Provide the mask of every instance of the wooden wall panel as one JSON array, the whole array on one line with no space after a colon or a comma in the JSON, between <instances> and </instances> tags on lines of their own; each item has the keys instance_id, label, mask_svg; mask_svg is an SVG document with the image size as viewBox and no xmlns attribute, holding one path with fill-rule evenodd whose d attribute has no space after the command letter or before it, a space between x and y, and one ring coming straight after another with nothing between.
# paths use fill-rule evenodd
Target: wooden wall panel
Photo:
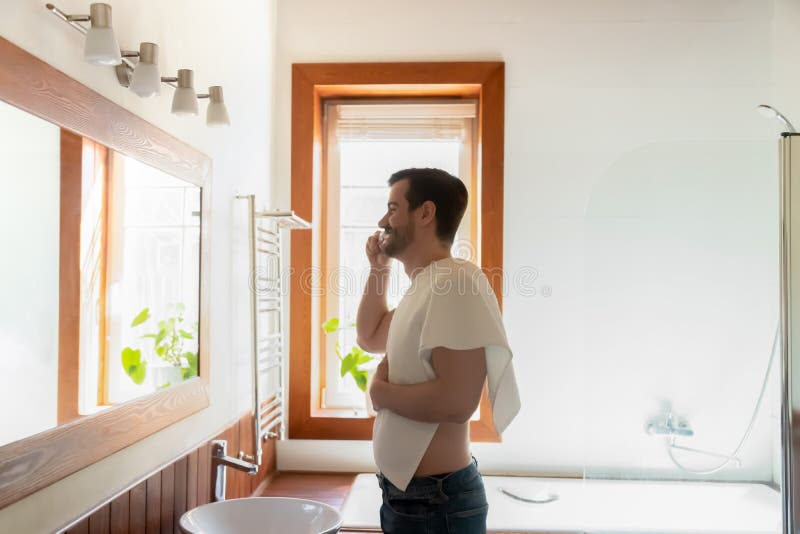
<instances>
[{"instance_id":1,"label":"wooden wall panel","mask_svg":"<svg viewBox=\"0 0 800 534\"><path fill-rule=\"evenodd\" d=\"M160 531L161 507L161 473L158 472L148 478L146 482L146 488L147 492L146 501L146 534L158 534Z\"/></svg>"},{"instance_id":2,"label":"wooden wall panel","mask_svg":"<svg viewBox=\"0 0 800 534\"><path fill-rule=\"evenodd\" d=\"M175 468L174 475L174 504L172 512L173 518L173 532L180 534L179 521L180 517L187 509L186 503L187 501L187 474L188 456L186 456L174 463Z\"/></svg>"},{"instance_id":3,"label":"wooden wall panel","mask_svg":"<svg viewBox=\"0 0 800 534\"><path fill-rule=\"evenodd\" d=\"M146 534L146 481L143 481L136 485L128 492L130 501L129 506L129 528L128 532L131 534Z\"/></svg>"},{"instance_id":4,"label":"wooden wall panel","mask_svg":"<svg viewBox=\"0 0 800 534\"><path fill-rule=\"evenodd\" d=\"M205 504L211 501L211 495L212 491L211 482L211 467L210 448L207 444L198 448L198 462L197 485L196 489L197 501L198 506Z\"/></svg>"},{"instance_id":5,"label":"wooden wall panel","mask_svg":"<svg viewBox=\"0 0 800 534\"><path fill-rule=\"evenodd\" d=\"M70 534L89 534L93 533L128 534L174 533L180 534L179 519L184 512L211 501L214 483L211 466L210 441L203 444L129 489L69 526L63 532ZM263 443L262 465L255 477L228 467L226 477L226 497L230 499L260 495L265 484L277 471L275 439ZM240 450L252 455L253 416L248 412L213 438L228 440L228 456L236 456Z\"/></svg>"},{"instance_id":6,"label":"wooden wall panel","mask_svg":"<svg viewBox=\"0 0 800 534\"><path fill-rule=\"evenodd\" d=\"M110 530L110 504L106 504L89 517L89 534L109 534Z\"/></svg>"},{"instance_id":7,"label":"wooden wall panel","mask_svg":"<svg viewBox=\"0 0 800 534\"><path fill-rule=\"evenodd\" d=\"M72 528L68 532L68 534L89 534L89 524L90 516L80 521Z\"/></svg>"},{"instance_id":8,"label":"wooden wall panel","mask_svg":"<svg viewBox=\"0 0 800 534\"><path fill-rule=\"evenodd\" d=\"M196 450L190 453L187 457L187 477L186 488L187 492L186 503L186 509L189 510L195 508L198 504L197 492L198 484L198 451Z\"/></svg>"},{"instance_id":9,"label":"wooden wall panel","mask_svg":"<svg viewBox=\"0 0 800 534\"><path fill-rule=\"evenodd\" d=\"M130 492L126 492L114 499L110 504L111 508L110 529L111 534L117 534L127 532L129 531L130 519Z\"/></svg>"},{"instance_id":10,"label":"wooden wall panel","mask_svg":"<svg viewBox=\"0 0 800 534\"><path fill-rule=\"evenodd\" d=\"M172 532L173 528L174 502L174 486L175 464L173 463L164 468L161 472L161 509L160 532L167 533Z\"/></svg>"}]
</instances>

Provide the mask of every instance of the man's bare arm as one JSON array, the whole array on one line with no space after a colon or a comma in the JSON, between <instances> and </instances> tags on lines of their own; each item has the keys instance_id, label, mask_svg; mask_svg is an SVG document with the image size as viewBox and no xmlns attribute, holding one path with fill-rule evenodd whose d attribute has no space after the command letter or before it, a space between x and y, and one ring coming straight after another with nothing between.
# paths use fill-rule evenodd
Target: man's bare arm
<instances>
[{"instance_id":1,"label":"man's bare arm","mask_svg":"<svg viewBox=\"0 0 800 534\"><path fill-rule=\"evenodd\" d=\"M380 270L372 268L357 312L356 323L358 345L366 351L374 353L385 353L388 335L389 326L395 310L389 310L386 301L386 286L388 282L388 268Z\"/></svg>"},{"instance_id":2,"label":"man's bare arm","mask_svg":"<svg viewBox=\"0 0 800 534\"><path fill-rule=\"evenodd\" d=\"M485 349L481 348L466 350L454 350L443 347L433 349L431 361L437 378L426 382L410 385L391 384L378 375L373 380L370 392L375 409L387 409L405 417L422 422L449 423L465 423L477 409L486 375Z\"/></svg>"},{"instance_id":3,"label":"man's bare arm","mask_svg":"<svg viewBox=\"0 0 800 534\"><path fill-rule=\"evenodd\" d=\"M379 353L385 353L389 326L393 313L388 310L386 295L390 272L390 258L383 253L381 247L379 239L380 232L376 232L366 240L365 251L371 268L358 309L356 318L357 342L360 347L368 352Z\"/></svg>"}]
</instances>

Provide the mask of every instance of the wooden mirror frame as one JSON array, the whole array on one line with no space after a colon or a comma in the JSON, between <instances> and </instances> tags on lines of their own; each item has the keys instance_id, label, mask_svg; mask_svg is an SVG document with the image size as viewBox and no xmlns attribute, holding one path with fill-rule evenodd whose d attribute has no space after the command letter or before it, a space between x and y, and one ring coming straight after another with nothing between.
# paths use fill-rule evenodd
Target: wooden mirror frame
<instances>
[{"instance_id":1,"label":"wooden mirror frame","mask_svg":"<svg viewBox=\"0 0 800 534\"><path fill-rule=\"evenodd\" d=\"M105 146L200 187L201 193L199 339L199 376L161 391L123 403L0 447L0 508L7 506L166 427L209 406L209 353L210 183L211 161L209 157L140 118L6 40L0 37L0 100Z\"/></svg>"}]
</instances>

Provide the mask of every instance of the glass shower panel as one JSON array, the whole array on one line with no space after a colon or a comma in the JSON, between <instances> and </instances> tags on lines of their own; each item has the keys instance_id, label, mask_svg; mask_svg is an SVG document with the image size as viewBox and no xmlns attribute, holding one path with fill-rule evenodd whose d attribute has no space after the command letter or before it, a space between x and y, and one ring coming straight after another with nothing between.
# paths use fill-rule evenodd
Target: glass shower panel
<instances>
[{"instance_id":1,"label":"glass shower panel","mask_svg":"<svg viewBox=\"0 0 800 534\"><path fill-rule=\"evenodd\" d=\"M584 218L584 370L587 377L585 395L592 405L584 426L586 480L613 480L632 484L639 513L629 515L629 523L614 528L658 527L651 519L667 510L674 521L669 525L676 533L715 521L714 507L737 506L737 492L725 493L725 489L762 493L765 500L779 498L779 405L778 356L767 374L778 325L779 270L778 191L776 141L772 139L736 141L677 141L647 144L620 157L594 183ZM704 487L688 481L739 481L743 485L712 486L720 494L691 493ZM774 508L766 507L750 514L754 521L771 522ZM753 415L763 385L766 389L762 404ZM749 427L748 439L736 450Z\"/></svg>"}]
</instances>

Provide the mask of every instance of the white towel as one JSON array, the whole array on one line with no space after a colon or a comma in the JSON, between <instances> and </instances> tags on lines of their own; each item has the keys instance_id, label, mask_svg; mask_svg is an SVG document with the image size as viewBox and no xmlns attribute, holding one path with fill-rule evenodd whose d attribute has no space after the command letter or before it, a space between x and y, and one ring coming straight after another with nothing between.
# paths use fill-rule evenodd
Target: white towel
<instances>
[{"instance_id":1,"label":"white towel","mask_svg":"<svg viewBox=\"0 0 800 534\"><path fill-rule=\"evenodd\" d=\"M398 384L412 384L435 379L430 352L437 347L465 350L483 347L485 351L489 394L496 431L502 433L521 408L512 362L512 353L508 344L497 301L488 280L478 266L452 257L433 262L414 277L411 285L396 309L390 326L387 343L387 356L389 360L389 381ZM373 450L378 468L398 488L405 491L439 424L414 421L387 410L380 410L376 417L373 434Z\"/></svg>"}]
</instances>

